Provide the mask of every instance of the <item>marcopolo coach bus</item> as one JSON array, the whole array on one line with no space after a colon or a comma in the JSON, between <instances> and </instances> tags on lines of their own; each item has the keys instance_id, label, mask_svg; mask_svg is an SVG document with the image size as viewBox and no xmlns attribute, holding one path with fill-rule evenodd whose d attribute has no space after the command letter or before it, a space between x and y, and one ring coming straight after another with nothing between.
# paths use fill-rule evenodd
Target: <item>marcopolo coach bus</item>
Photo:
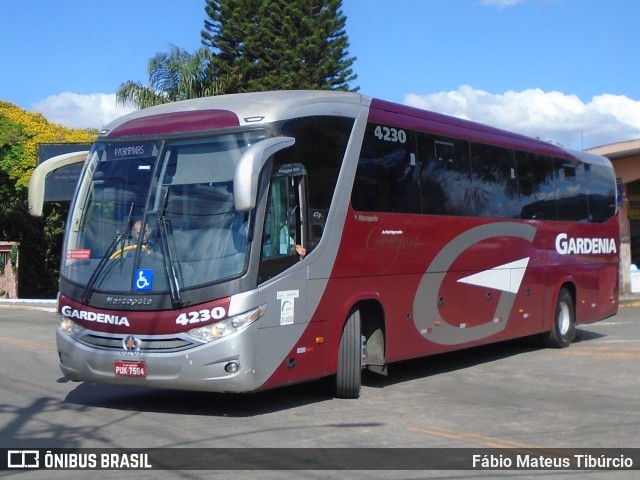
<instances>
[{"instance_id":1,"label":"marcopolo coach bus","mask_svg":"<svg viewBox=\"0 0 640 480\"><path fill-rule=\"evenodd\" d=\"M619 232L614 171L607 159L463 120L345 92L285 91L220 96L167 104L132 113L105 126L89 153L58 156L35 169L29 190L31 213L41 215L45 174L71 162L85 162L70 209L63 246L58 307L57 346L61 371L69 380L223 392L249 392L332 376L337 397L359 397L362 368L384 373L389 363L523 336L538 335L551 347L569 346L577 323L592 323L617 313Z\"/></svg>"}]
</instances>

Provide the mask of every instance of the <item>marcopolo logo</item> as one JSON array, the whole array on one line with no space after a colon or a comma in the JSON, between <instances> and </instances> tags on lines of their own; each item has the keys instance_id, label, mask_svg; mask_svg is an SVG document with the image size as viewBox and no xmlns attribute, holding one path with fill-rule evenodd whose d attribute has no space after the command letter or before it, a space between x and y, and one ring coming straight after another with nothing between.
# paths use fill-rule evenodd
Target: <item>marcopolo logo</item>
<instances>
[{"instance_id":1,"label":"marcopolo logo","mask_svg":"<svg viewBox=\"0 0 640 480\"><path fill-rule=\"evenodd\" d=\"M124 337L122 341L122 346L124 351L128 352L132 352L134 353L139 351L141 344L141 340L131 335L127 335L129 336Z\"/></svg>"},{"instance_id":2,"label":"marcopolo logo","mask_svg":"<svg viewBox=\"0 0 640 480\"><path fill-rule=\"evenodd\" d=\"M562 255L573 254L591 255L604 254L614 254L618 252L614 238L602 238L574 237L570 237L565 232L557 235L555 242L555 247L557 252Z\"/></svg>"},{"instance_id":3,"label":"marcopolo logo","mask_svg":"<svg viewBox=\"0 0 640 480\"><path fill-rule=\"evenodd\" d=\"M148 306L152 304L153 300L148 297L116 297L108 296L106 299L106 305L123 306Z\"/></svg>"}]
</instances>

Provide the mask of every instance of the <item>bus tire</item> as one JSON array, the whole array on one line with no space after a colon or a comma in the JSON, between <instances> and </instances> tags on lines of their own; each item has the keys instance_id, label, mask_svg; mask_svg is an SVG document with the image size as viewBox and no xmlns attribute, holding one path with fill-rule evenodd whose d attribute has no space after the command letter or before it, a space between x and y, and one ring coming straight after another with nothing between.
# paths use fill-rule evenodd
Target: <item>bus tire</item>
<instances>
[{"instance_id":1,"label":"bus tire","mask_svg":"<svg viewBox=\"0 0 640 480\"><path fill-rule=\"evenodd\" d=\"M551 330L543 335L542 339L545 346L551 348L565 348L569 346L575 334L575 308L573 298L571 294L566 288L562 288L559 293L556 305L553 325Z\"/></svg>"},{"instance_id":2,"label":"bus tire","mask_svg":"<svg viewBox=\"0 0 640 480\"><path fill-rule=\"evenodd\" d=\"M362 349L360 312L357 309L352 311L344 326L339 347L337 369L336 375L335 396L339 398L358 398L360 394L362 371Z\"/></svg>"}]
</instances>

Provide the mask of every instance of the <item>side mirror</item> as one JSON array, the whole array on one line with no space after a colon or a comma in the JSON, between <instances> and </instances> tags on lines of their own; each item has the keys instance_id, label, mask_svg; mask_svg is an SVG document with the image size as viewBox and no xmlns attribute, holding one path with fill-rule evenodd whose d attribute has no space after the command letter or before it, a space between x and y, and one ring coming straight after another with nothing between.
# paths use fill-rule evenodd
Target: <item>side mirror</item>
<instances>
[{"instance_id":1,"label":"side mirror","mask_svg":"<svg viewBox=\"0 0 640 480\"><path fill-rule=\"evenodd\" d=\"M89 151L79 151L65 154L53 157L47 160L36 167L32 173L29 184L28 195L28 205L29 213L33 216L42 216L45 191L45 179L48 174L63 167L76 163L85 162L88 156Z\"/></svg>"},{"instance_id":2,"label":"side mirror","mask_svg":"<svg viewBox=\"0 0 640 480\"><path fill-rule=\"evenodd\" d=\"M291 146L295 143L295 138L289 137L277 137L263 140L248 148L241 157L235 169L233 183L235 209L240 212L248 211L255 207L256 203L259 175L267 160L275 153Z\"/></svg>"}]
</instances>

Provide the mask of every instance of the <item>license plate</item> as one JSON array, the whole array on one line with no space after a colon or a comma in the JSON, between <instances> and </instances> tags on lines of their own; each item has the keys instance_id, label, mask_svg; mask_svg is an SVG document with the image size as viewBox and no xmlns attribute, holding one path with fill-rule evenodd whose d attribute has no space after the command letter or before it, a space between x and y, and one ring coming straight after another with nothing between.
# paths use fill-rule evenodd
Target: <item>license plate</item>
<instances>
[{"instance_id":1,"label":"license plate","mask_svg":"<svg viewBox=\"0 0 640 480\"><path fill-rule=\"evenodd\" d=\"M114 371L116 376L135 377L146 377L147 373L146 362L122 361L114 361Z\"/></svg>"}]
</instances>

